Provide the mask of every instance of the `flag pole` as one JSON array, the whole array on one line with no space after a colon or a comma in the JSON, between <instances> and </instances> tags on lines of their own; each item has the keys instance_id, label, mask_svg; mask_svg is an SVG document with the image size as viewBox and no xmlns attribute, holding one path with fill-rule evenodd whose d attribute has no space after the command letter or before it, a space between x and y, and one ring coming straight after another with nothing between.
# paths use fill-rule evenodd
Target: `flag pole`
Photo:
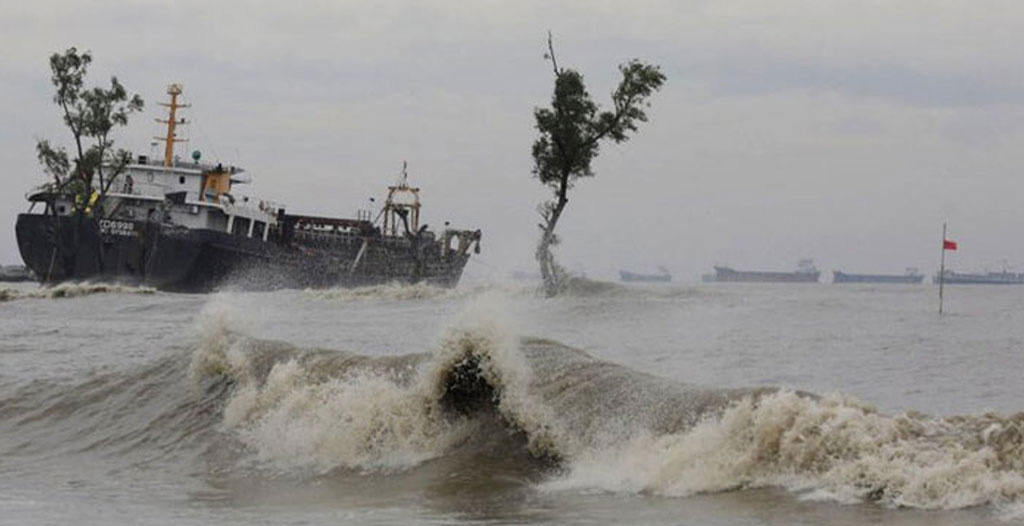
<instances>
[{"instance_id":1,"label":"flag pole","mask_svg":"<svg viewBox=\"0 0 1024 526\"><path fill-rule=\"evenodd\" d=\"M943 314L943 301L944 279L945 275L944 268L944 261L946 249L946 224L944 221L943 225L942 242L940 263L939 286L940 284L939 293L939 314Z\"/></svg>"}]
</instances>

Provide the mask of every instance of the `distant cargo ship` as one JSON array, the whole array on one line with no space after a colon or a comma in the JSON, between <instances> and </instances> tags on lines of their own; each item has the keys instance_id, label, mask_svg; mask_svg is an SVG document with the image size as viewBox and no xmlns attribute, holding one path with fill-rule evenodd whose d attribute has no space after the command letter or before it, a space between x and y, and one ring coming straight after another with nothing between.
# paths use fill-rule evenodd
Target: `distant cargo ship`
<instances>
[{"instance_id":1,"label":"distant cargo ship","mask_svg":"<svg viewBox=\"0 0 1024 526\"><path fill-rule=\"evenodd\" d=\"M659 273L653 274L635 273L623 270L619 270L620 280L624 282L669 282L673 279L671 275L664 267L659 267Z\"/></svg>"},{"instance_id":2,"label":"distant cargo ship","mask_svg":"<svg viewBox=\"0 0 1024 526\"><path fill-rule=\"evenodd\" d=\"M889 274L856 274L846 273L839 271L833 271L834 283L870 283L893 284L919 284L923 282L924 275L918 272L916 268L907 268L905 274L901 275Z\"/></svg>"},{"instance_id":3,"label":"distant cargo ship","mask_svg":"<svg viewBox=\"0 0 1024 526\"><path fill-rule=\"evenodd\" d=\"M982 284L1005 285L1015 285L1024 284L1024 273L1014 273L1006 271L996 272L990 272L982 274L968 273L960 273L946 269L943 281L947 284ZM940 283L940 276L937 272L933 279L933 283Z\"/></svg>"},{"instance_id":4,"label":"distant cargo ship","mask_svg":"<svg viewBox=\"0 0 1024 526\"><path fill-rule=\"evenodd\" d=\"M724 266L715 266L714 282L766 282L795 283L818 282L820 275L820 271L814 267L812 259L803 259L798 264L798 269L794 272L748 271L737 270Z\"/></svg>"}]
</instances>

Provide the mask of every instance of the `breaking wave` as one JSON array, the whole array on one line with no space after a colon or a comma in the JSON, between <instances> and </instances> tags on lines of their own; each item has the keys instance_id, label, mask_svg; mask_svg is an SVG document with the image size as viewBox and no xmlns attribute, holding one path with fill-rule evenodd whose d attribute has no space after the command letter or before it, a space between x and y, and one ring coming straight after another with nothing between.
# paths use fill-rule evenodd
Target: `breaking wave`
<instances>
[{"instance_id":1,"label":"breaking wave","mask_svg":"<svg viewBox=\"0 0 1024 526\"><path fill-rule=\"evenodd\" d=\"M450 452L478 435L489 419L478 417L480 412L527 412L513 396L503 394L524 390L528 369L515 352L515 343L494 326L476 326L473 331L451 329L433 353L373 357L338 351L298 348L285 343L251 339L230 330L231 322L215 309L201 330L201 341L189 369L196 384L224 377L234 386L223 412L223 424L253 453L256 464L279 469L302 469L324 474L338 468L366 471L386 471L407 469Z\"/></svg>"},{"instance_id":2,"label":"breaking wave","mask_svg":"<svg viewBox=\"0 0 1024 526\"><path fill-rule=\"evenodd\" d=\"M430 300L439 299L459 299L472 297L495 292L500 292L509 296L524 295L532 295L535 291L535 287L492 285L484 285L472 287L460 287L452 288L424 283L406 284L396 282L388 284L349 288L307 289L303 291L306 297L319 300L348 301L371 301L375 300L396 301Z\"/></svg>"},{"instance_id":3,"label":"breaking wave","mask_svg":"<svg viewBox=\"0 0 1024 526\"><path fill-rule=\"evenodd\" d=\"M646 284L642 283L625 284L574 276L568 279L562 294L564 296L582 298L594 297L599 298L613 298L666 300L683 299L691 297L718 295L712 290L677 284L665 283Z\"/></svg>"},{"instance_id":4,"label":"breaking wave","mask_svg":"<svg viewBox=\"0 0 1024 526\"><path fill-rule=\"evenodd\" d=\"M24 289L6 288L0 289L0 301L9 301L19 299L47 299L72 298L96 294L156 294L156 289L148 287L140 287L114 284L81 282L83 283L60 283L52 286L48 286L31 289Z\"/></svg>"},{"instance_id":5,"label":"breaking wave","mask_svg":"<svg viewBox=\"0 0 1024 526\"><path fill-rule=\"evenodd\" d=\"M536 484L544 491L601 491L670 497L762 487L784 487L803 498L929 509L954 509L988 504L999 510L1024 508L1024 414L933 417L913 412L889 416L868 405L840 395L823 396L765 388L725 389L698 387L635 371L550 340L519 337L485 297L474 303L444 331L430 352L376 356L250 338L236 329L230 312L212 304L202 313L194 343L145 366L57 384L41 380L18 388L0 400L0 427L9 445L4 458L57 454L61 451L94 452L118 463L123 458L135 464L160 459L222 474L282 473L302 477L389 475L429 468L449 469L454 459L471 452L474 471L496 470L514 460L523 483Z\"/></svg>"},{"instance_id":6,"label":"breaking wave","mask_svg":"<svg viewBox=\"0 0 1024 526\"><path fill-rule=\"evenodd\" d=\"M1024 413L1007 417L991 414L937 418L915 413L888 416L854 399L837 395L823 397L771 389L711 389L688 385L630 370L549 340L517 337L491 317L478 315L449 327L431 353L376 357L334 351L301 349L282 343L249 339L221 328L207 331L191 365L193 377L227 376L235 386L223 409L223 424L250 450L259 465L326 473L339 468L372 471L405 470L450 455L480 439L480 432L518 434L523 448L543 463L544 490L594 490L674 497L758 487L784 487L806 498L851 502L874 501L887 505L931 509L953 509L979 505L1018 506L1024 501ZM503 431L483 425L494 416L502 423Z\"/></svg>"},{"instance_id":7,"label":"breaking wave","mask_svg":"<svg viewBox=\"0 0 1024 526\"><path fill-rule=\"evenodd\" d=\"M461 294L454 289L424 283L410 284L393 283L389 284L349 288L307 289L303 291L306 296L314 299L346 301L375 300L422 300L452 297L456 297Z\"/></svg>"},{"instance_id":8,"label":"breaking wave","mask_svg":"<svg viewBox=\"0 0 1024 526\"><path fill-rule=\"evenodd\" d=\"M544 292L542 286L538 284L506 283L494 283L472 286L462 286L451 288L423 283L407 284L396 283L350 288L306 289L301 292L309 299L349 302L356 301L405 301L465 299L496 293L506 297L524 297L543 296ZM595 297L602 298L638 298L671 299L710 294L705 290L700 290L692 287L666 286L652 287L632 286L580 277L569 277L560 297L581 298Z\"/></svg>"}]
</instances>

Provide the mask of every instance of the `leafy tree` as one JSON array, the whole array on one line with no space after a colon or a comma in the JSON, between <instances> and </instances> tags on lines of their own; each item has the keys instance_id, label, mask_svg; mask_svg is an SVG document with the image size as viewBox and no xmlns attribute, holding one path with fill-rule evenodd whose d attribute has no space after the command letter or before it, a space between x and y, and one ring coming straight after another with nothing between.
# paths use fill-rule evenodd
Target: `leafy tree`
<instances>
[{"instance_id":1,"label":"leafy tree","mask_svg":"<svg viewBox=\"0 0 1024 526\"><path fill-rule=\"evenodd\" d=\"M53 194L72 197L76 214L80 216L91 213L90 204L94 197L102 198L129 162L129 152L115 149L111 134L117 126L126 126L129 114L142 110L144 102L138 95L129 95L116 77L111 77L109 88L85 88L85 77L93 56L87 51L80 54L74 46L61 53L55 53L50 57L51 81L56 89L53 100L63 113L63 120L74 140L74 149L70 156L65 146L54 148L47 139L39 140L36 146L38 160L52 180L46 185Z\"/></svg>"},{"instance_id":2,"label":"leafy tree","mask_svg":"<svg viewBox=\"0 0 1024 526\"><path fill-rule=\"evenodd\" d=\"M630 133L637 131L638 123L648 121L644 108L650 107L649 97L662 86L666 78L658 66L645 64L635 59L619 66L622 77L612 95L612 109L604 111L592 100L584 85L583 76L575 70L559 67L556 60L550 31L545 59L551 62L556 80L550 108L535 108L534 114L540 137L533 143L532 152L534 162L533 175L553 191L553 200L543 202L537 207L542 220L539 225L541 236L535 254L539 264L545 291L548 297L556 295L565 286L566 272L555 260L552 250L560 241L554 232L568 202L568 192L581 177L593 177L591 163L598 155L601 142L608 140L618 143L628 140Z\"/></svg>"},{"instance_id":3,"label":"leafy tree","mask_svg":"<svg viewBox=\"0 0 1024 526\"><path fill-rule=\"evenodd\" d=\"M42 186L47 195L49 212L56 218L58 213L55 201L58 197L69 200L73 209L70 223L60 220L54 221L54 228L50 233L54 247L50 268L42 279L48 282L53 275L54 264L59 264L61 269L56 275L72 276L82 248L80 241L84 232L90 227L85 218L113 212L100 204L130 160L129 152L115 149L111 134L118 127L127 125L129 115L143 109L143 100L137 95L130 95L115 77L111 77L109 88L97 87L85 88L85 77L93 56L88 52L79 53L74 46L61 53L55 53L50 57L51 81L55 89L53 100L62 112L64 122L72 136L74 144L71 154L64 146L54 147L47 139L39 140L36 145L37 157L45 172L52 180ZM103 250L86 251L96 258L95 265L101 270L105 267Z\"/></svg>"}]
</instances>

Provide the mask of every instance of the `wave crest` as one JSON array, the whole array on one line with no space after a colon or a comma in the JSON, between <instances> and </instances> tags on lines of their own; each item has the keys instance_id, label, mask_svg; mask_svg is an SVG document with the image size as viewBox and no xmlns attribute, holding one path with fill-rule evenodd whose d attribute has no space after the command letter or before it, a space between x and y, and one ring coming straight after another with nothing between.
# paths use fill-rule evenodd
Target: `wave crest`
<instances>
[{"instance_id":1,"label":"wave crest","mask_svg":"<svg viewBox=\"0 0 1024 526\"><path fill-rule=\"evenodd\" d=\"M400 301L434 299L457 296L456 289L437 286L425 283L410 284L392 283L388 284L348 288L309 289L303 291L307 297L322 300L349 301L382 300L389 300Z\"/></svg>"},{"instance_id":2,"label":"wave crest","mask_svg":"<svg viewBox=\"0 0 1024 526\"><path fill-rule=\"evenodd\" d=\"M460 363L491 363L476 360L478 350L499 348L497 333L477 332L474 339L467 339L467 333L450 332L435 354L371 357L336 351L301 349L282 343L248 338L232 331L225 317L213 315L201 330L200 343L191 366L194 381L201 382L210 377L225 376L235 385L223 411L224 424L254 453L257 463L283 469L308 469L319 473L341 468L373 471L405 469L444 454L472 434L478 424L467 414L458 411L445 394ZM507 374L494 374L491 379L506 378Z\"/></svg>"},{"instance_id":3,"label":"wave crest","mask_svg":"<svg viewBox=\"0 0 1024 526\"><path fill-rule=\"evenodd\" d=\"M360 301L409 301L470 298L498 293L507 296L528 296L536 294L537 288L530 286L523 286L492 284L469 287L462 286L453 288L439 286L426 283L406 284L396 282L388 284L346 288L306 289L302 292L308 299L349 302Z\"/></svg>"},{"instance_id":4,"label":"wave crest","mask_svg":"<svg viewBox=\"0 0 1024 526\"><path fill-rule=\"evenodd\" d=\"M74 283L69 282L27 290L8 288L0 289L0 302L21 299L49 299L72 298L96 294L153 294L157 292L155 288L103 283L92 283L88 282Z\"/></svg>"}]
</instances>

